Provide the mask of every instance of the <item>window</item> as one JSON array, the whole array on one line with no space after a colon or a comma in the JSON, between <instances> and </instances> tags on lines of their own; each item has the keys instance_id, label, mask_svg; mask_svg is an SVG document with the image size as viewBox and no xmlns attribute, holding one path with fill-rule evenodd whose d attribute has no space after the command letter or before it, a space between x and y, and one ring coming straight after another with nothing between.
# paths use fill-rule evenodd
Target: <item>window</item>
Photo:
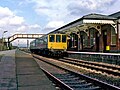
<instances>
[{"instance_id":1,"label":"window","mask_svg":"<svg viewBox=\"0 0 120 90\"><path fill-rule=\"evenodd\" d=\"M83 47L87 47L88 45L88 37L86 33L82 31L81 33L81 37L82 37L81 43L83 43Z\"/></svg>"},{"instance_id":2,"label":"window","mask_svg":"<svg viewBox=\"0 0 120 90\"><path fill-rule=\"evenodd\" d=\"M93 46L95 43L95 39L94 34L95 36L95 30L94 29L90 29L90 46Z\"/></svg>"},{"instance_id":3,"label":"window","mask_svg":"<svg viewBox=\"0 0 120 90\"><path fill-rule=\"evenodd\" d=\"M116 37L115 30L112 26L111 28L111 45L116 45Z\"/></svg>"},{"instance_id":4,"label":"window","mask_svg":"<svg viewBox=\"0 0 120 90\"><path fill-rule=\"evenodd\" d=\"M47 37L45 37L44 42L48 43L47 42L47 39L48 41Z\"/></svg>"},{"instance_id":5,"label":"window","mask_svg":"<svg viewBox=\"0 0 120 90\"><path fill-rule=\"evenodd\" d=\"M87 35L83 37L83 44L86 48L88 45L88 36Z\"/></svg>"},{"instance_id":6,"label":"window","mask_svg":"<svg viewBox=\"0 0 120 90\"><path fill-rule=\"evenodd\" d=\"M62 35L62 42L66 42L66 35Z\"/></svg>"},{"instance_id":7,"label":"window","mask_svg":"<svg viewBox=\"0 0 120 90\"><path fill-rule=\"evenodd\" d=\"M56 42L61 42L61 35L56 35Z\"/></svg>"},{"instance_id":8,"label":"window","mask_svg":"<svg viewBox=\"0 0 120 90\"><path fill-rule=\"evenodd\" d=\"M49 42L54 42L55 40L55 35L49 35Z\"/></svg>"}]
</instances>

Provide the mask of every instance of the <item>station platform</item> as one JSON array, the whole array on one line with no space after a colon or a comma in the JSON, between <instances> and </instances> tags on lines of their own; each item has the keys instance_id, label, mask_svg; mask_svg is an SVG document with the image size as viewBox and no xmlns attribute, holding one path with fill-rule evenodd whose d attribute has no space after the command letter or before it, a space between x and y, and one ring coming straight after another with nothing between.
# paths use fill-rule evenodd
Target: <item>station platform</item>
<instances>
[{"instance_id":1,"label":"station platform","mask_svg":"<svg viewBox=\"0 0 120 90\"><path fill-rule=\"evenodd\" d=\"M44 73L39 67L39 66L30 54L28 54L22 51L16 50L12 50L8 51L4 51L0 52L0 90L56 90L55 86L53 86L53 84L47 77Z\"/></svg>"}]
</instances>

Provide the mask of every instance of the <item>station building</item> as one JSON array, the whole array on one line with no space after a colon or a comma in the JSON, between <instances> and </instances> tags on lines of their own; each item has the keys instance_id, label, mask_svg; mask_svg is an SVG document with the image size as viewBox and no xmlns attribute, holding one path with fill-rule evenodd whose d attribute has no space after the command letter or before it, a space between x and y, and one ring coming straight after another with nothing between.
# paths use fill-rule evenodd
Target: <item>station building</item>
<instances>
[{"instance_id":1,"label":"station building","mask_svg":"<svg viewBox=\"0 0 120 90\"><path fill-rule=\"evenodd\" d=\"M0 40L0 51L8 49L7 48L7 42L5 40L1 39Z\"/></svg>"},{"instance_id":2,"label":"station building","mask_svg":"<svg viewBox=\"0 0 120 90\"><path fill-rule=\"evenodd\" d=\"M67 34L69 38L68 39L68 50L82 51L86 51L103 52L120 52L120 12L119 12L109 15L94 14L90 14L86 15L81 18L70 23L64 26L59 28L51 33L55 33L59 31L61 31Z\"/></svg>"}]
</instances>

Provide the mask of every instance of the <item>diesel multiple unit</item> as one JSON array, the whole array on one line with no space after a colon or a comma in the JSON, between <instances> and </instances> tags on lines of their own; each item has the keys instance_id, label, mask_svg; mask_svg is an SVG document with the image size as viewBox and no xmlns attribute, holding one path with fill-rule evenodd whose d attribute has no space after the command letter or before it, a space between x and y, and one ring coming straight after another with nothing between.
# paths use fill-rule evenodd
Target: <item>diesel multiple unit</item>
<instances>
[{"instance_id":1,"label":"diesel multiple unit","mask_svg":"<svg viewBox=\"0 0 120 90\"><path fill-rule=\"evenodd\" d=\"M40 38L33 40L30 44L30 51L33 53L42 54L40 55L55 56L60 56L64 55L67 49L67 35L65 34L48 34L46 35L45 35Z\"/></svg>"}]
</instances>

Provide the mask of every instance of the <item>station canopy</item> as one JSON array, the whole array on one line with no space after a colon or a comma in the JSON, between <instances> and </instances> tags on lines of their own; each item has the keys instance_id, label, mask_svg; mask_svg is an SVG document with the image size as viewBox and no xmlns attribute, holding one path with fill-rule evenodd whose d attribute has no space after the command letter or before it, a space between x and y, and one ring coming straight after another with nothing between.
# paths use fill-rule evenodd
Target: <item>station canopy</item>
<instances>
[{"instance_id":1,"label":"station canopy","mask_svg":"<svg viewBox=\"0 0 120 90\"><path fill-rule=\"evenodd\" d=\"M72 22L62 27L57 29L58 30L56 30L51 33L55 33L59 31L64 32L70 34L71 32L75 32L85 30L89 28L94 27L101 25L108 24L115 25L116 23L117 18L112 17L110 16L98 14L90 14L83 16L83 17Z\"/></svg>"}]
</instances>

